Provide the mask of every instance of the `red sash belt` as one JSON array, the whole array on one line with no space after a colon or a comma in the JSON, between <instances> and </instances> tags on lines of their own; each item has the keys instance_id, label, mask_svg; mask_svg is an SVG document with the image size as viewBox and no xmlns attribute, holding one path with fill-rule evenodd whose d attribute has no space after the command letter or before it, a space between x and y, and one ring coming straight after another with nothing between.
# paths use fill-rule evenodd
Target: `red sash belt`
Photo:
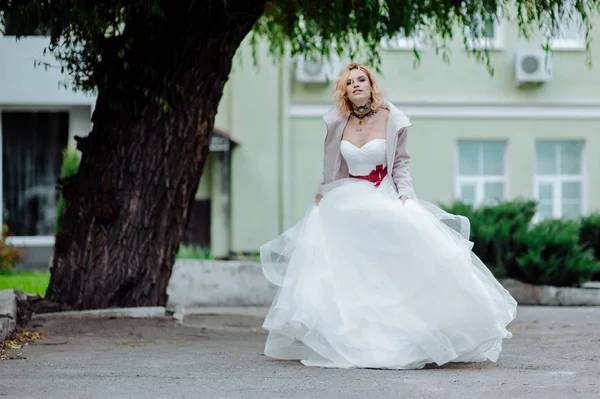
<instances>
[{"instance_id":1,"label":"red sash belt","mask_svg":"<svg viewBox=\"0 0 600 399\"><path fill-rule=\"evenodd\" d=\"M383 179L387 176L388 172L387 173L387 168L380 164L367 175L360 175L360 176L349 174L349 178L355 178L365 180L374 183L375 187L379 187Z\"/></svg>"}]
</instances>

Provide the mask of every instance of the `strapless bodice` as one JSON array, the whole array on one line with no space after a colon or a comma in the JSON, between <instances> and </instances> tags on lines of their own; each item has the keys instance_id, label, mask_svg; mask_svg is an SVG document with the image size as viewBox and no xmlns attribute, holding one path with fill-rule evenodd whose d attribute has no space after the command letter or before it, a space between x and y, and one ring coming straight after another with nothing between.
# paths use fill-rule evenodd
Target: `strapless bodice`
<instances>
[{"instance_id":1,"label":"strapless bodice","mask_svg":"<svg viewBox=\"0 0 600 399\"><path fill-rule=\"evenodd\" d=\"M353 144L346 140L342 140L340 147L340 151L348 166L349 172L352 175L368 175L377 165L386 164L386 139L372 139L361 147L357 147Z\"/></svg>"}]
</instances>

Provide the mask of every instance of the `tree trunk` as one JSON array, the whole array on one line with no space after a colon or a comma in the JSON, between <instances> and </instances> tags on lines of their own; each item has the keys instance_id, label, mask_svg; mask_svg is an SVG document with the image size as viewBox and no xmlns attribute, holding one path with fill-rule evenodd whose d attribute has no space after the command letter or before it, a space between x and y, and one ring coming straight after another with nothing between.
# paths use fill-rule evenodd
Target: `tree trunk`
<instances>
[{"instance_id":1,"label":"tree trunk","mask_svg":"<svg viewBox=\"0 0 600 399\"><path fill-rule=\"evenodd\" d=\"M166 290L177 251L188 221L190 209L207 156L214 118L232 63L235 52L262 12L263 2L225 1L221 0L177 2L170 0L162 4L165 17L151 20L128 20L124 34L129 43L127 59L136 61L125 69L119 57L111 57L108 49L98 72L130 91L125 96L117 90L99 90L93 121L93 129L86 138L78 138L78 148L83 155L78 174L63 183L63 195L67 204L62 229L57 238L47 299L77 309L147 306L161 306L167 303ZM139 95L139 85L146 85L151 91L154 83L140 78L148 70L152 70L157 82L165 76L165 99ZM120 81L117 73L119 64L124 76ZM169 111L164 113L164 100L168 101Z\"/></svg>"}]
</instances>

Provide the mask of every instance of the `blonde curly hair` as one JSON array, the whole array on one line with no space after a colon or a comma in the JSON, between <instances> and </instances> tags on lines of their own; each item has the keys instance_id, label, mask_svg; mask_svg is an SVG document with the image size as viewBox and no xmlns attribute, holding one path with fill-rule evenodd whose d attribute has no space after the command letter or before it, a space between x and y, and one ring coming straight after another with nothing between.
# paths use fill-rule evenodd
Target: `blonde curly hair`
<instances>
[{"instance_id":1,"label":"blonde curly hair","mask_svg":"<svg viewBox=\"0 0 600 399\"><path fill-rule=\"evenodd\" d=\"M383 104L383 96L376 78L371 69L364 65L356 63L350 63L340 71L340 72L334 83L333 92L333 100L335 105L343 115L350 115L353 109L352 103L347 96L347 80L349 75L352 70L359 69L365 73L371 85L371 110L377 110Z\"/></svg>"}]
</instances>

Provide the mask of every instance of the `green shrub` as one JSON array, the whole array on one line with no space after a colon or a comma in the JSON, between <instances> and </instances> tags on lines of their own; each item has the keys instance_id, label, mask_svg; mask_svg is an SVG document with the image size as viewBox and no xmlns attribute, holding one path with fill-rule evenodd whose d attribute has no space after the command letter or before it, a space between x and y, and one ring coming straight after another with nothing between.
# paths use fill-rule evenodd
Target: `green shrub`
<instances>
[{"instance_id":1,"label":"green shrub","mask_svg":"<svg viewBox=\"0 0 600 399\"><path fill-rule=\"evenodd\" d=\"M516 239L521 247L525 249L524 253L518 257L517 262L521 272L522 280L534 284L560 286L576 286L591 279L594 274L600 272L600 264L591 250L583 247L579 244L580 224L574 220L547 220L537 224L523 234L519 234Z\"/></svg>"},{"instance_id":2,"label":"green shrub","mask_svg":"<svg viewBox=\"0 0 600 399\"><path fill-rule=\"evenodd\" d=\"M454 202L449 206L441 205L442 209L451 214L464 216L469 219L471 228L470 233L470 240L474 244L473 251L492 272L496 275L501 274L497 268L495 263L496 259L492 250L492 244L491 239L494 233L487 227L480 209L475 209L472 205L460 202Z\"/></svg>"},{"instance_id":3,"label":"green shrub","mask_svg":"<svg viewBox=\"0 0 600 399\"><path fill-rule=\"evenodd\" d=\"M72 176L76 174L79 168L80 162L80 153L75 149L71 147L67 147L67 148L63 150L63 157L60 177L63 179ZM60 194L57 206L57 216L55 229L56 235L60 232L62 225L66 205L64 198L62 194Z\"/></svg>"},{"instance_id":4,"label":"green shrub","mask_svg":"<svg viewBox=\"0 0 600 399\"><path fill-rule=\"evenodd\" d=\"M600 260L600 213L595 214L592 214L585 217L581 218L581 227L579 235L579 243L585 248L592 250L597 260ZM600 281L600 272L598 272L591 278Z\"/></svg>"},{"instance_id":5,"label":"green shrub","mask_svg":"<svg viewBox=\"0 0 600 399\"><path fill-rule=\"evenodd\" d=\"M23 255L20 249L14 247L5 240L10 236L8 227L5 223L2 226L2 233L0 237L0 273L12 272L15 268L18 263L23 260Z\"/></svg>"},{"instance_id":6,"label":"green shrub","mask_svg":"<svg viewBox=\"0 0 600 399\"><path fill-rule=\"evenodd\" d=\"M536 212L536 201L516 199L491 206L484 206L476 209L467 204L456 202L449 206L442 206L447 212L467 217L471 223L471 232L470 239L474 244L473 251L492 272L496 277L510 277L518 279L522 278L521 271L517 263L517 257L525 250L514 238L527 231Z\"/></svg>"},{"instance_id":7,"label":"green shrub","mask_svg":"<svg viewBox=\"0 0 600 399\"><path fill-rule=\"evenodd\" d=\"M479 209L480 219L480 235L487 244L486 251L489 264L494 266L499 277L511 277L519 280L523 277L517 261L518 256L525 250L517 238L528 230L536 212L536 202L529 200L514 200L505 202L492 206L485 206Z\"/></svg>"},{"instance_id":8,"label":"green shrub","mask_svg":"<svg viewBox=\"0 0 600 399\"><path fill-rule=\"evenodd\" d=\"M528 200L514 200L500 203L496 205L477 208L458 202L448 206L442 206L447 212L468 217L471 223L471 240L474 244L473 251L498 278L508 277L534 284L562 286L575 286L592 279L600 279L600 214L592 215L582 218L580 222L572 220L548 220L532 226L532 220L536 211L536 202Z\"/></svg>"}]
</instances>

